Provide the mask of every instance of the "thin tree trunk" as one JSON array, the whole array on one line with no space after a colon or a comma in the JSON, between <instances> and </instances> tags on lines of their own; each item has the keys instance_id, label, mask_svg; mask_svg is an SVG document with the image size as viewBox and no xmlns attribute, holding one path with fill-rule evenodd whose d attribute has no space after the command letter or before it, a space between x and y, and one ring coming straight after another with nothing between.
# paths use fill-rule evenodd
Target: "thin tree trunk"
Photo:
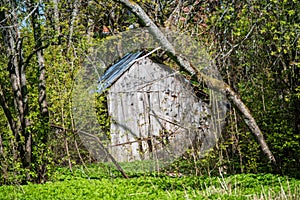
<instances>
[{"instance_id":1,"label":"thin tree trunk","mask_svg":"<svg viewBox=\"0 0 300 200\"><path fill-rule=\"evenodd\" d=\"M123 4L129 8L134 14L144 22L154 36L160 43L164 49L168 51L171 55L172 59L173 59L182 67L192 74L197 76L198 80L203 80L209 84L211 88L215 89L226 95L231 101L238 109L241 113L245 123L252 132L257 138L263 151L267 156L269 160L273 163L277 170L279 170L278 166L275 159L266 142L262 133L257 124L255 120L252 116L249 110L239 97L233 90L231 87L224 82L205 75L201 73L198 69L193 66L187 61L176 53L175 49L165 36L149 17L144 11L138 4L131 0L118 0Z\"/></svg>"},{"instance_id":2,"label":"thin tree trunk","mask_svg":"<svg viewBox=\"0 0 300 200\"><path fill-rule=\"evenodd\" d=\"M60 35L60 31L59 18L59 13L58 4L59 0L53 0L54 10L53 16L54 20L54 28L56 32L57 35Z\"/></svg>"},{"instance_id":3,"label":"thin tree trunk","mask_svg":"<svg viewBox=\"0 0 300 200\"><path fill-rule=\"evenodd\" d=\"M72 18L71 16L70 26L69 33L68 44L67 53L69 53L71 47L73 34L74 30L74 25L76 17L77 17L79 4L78 0L75 0L73 5Z\"/></svg>"}]
</instances>

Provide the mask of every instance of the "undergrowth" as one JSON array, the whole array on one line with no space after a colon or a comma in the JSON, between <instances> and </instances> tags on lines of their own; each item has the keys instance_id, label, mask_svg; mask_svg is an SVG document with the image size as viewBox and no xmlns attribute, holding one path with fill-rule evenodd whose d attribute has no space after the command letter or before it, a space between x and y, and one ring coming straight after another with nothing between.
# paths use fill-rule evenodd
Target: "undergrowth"
<instances>
[{"instance_id":1,"label":"undergrowth","mask_svg":"<svg viewBox=\"0 0 300 200\"><path fill-rule=\"evenodd\" d=\"M67 168L58 168L50 181L44 184L32 184L13 186L0 186L0 199L236 199L300 199L300 180L271 174L245 174L210 176L189 176L166 173L149 173L129 174L130 178L128 179L123 178L119 172L105 165L99 164L95 164L87 167L79 166L73 168L72 171Z\"/></svg>"}]
</instances>

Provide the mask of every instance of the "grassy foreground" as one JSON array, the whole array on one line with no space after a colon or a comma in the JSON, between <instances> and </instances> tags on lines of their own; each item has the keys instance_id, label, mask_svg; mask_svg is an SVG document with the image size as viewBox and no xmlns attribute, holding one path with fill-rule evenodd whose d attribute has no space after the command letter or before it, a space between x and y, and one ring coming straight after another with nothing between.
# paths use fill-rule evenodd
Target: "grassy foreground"
<instances>
[{"instance_id":1,"label":"grassy foreground","mask_svg":"<svg viewBox=\"0 0 300 200\"><path fill-rule=\"evenodd\" d=\"M223 176L215 177L191 176L173 177L163 174L153 174L134 176L129 179L125 179L114 175L111 171L110 173L104 172L102 167L93 166L88 170L78 167L71 172L66 169L59 169L51 181L44 184L31 184L20 186L0 186L0 199L95 199L236 199L300 199L300 180L293 179L286 177L282 177L270 174L241 174L224 177Z\"/></svg>"}]
</instances>

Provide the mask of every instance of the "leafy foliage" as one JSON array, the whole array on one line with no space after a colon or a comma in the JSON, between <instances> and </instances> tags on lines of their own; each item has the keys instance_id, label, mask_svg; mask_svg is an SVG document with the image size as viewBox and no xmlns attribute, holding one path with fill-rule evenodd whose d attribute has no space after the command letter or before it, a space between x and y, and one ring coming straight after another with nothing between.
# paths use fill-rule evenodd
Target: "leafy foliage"
<instances>
[{"instance_id":1,"label":"leafy foliage","mask_svg":"<svg viewBox=\"0 0 300 200\"><path fill-rule=\"evenodd\" d=\"M149 174L146 176L133 177L129 179L120 178L116 171L107 171L107 167L103 165L90 165L87 170L80 167L74 167L73 172L65 168L58 169L55 173L55 178L50 182L38 185L32 184L21 186L4 186L0 187L0 199L54 199L71 199L75 198L82 199L139 199L143 198L160 199L195 199L204 198L213 199L217 198L224 199L248 199L259 198L264 199L277 198L281 199L286 198L295 199L299 197L299 180L267 174L241 174L224 177L220 176L216 177L198 176L171 177L165 174ZM114 173L118 176L112 179L108 173Z\"/></svg>"},{"instance_id":2,"label":"leafy foliage","mask_svg":"<svg viewBox=\"0 0 300 200\"><path fill-rule=\"evenodd\" d=\"M110 134L110 130L111 122L110 117L108 113L107 102L107 98L105 93L100 93L102 94L96 94L95 101L95 108L97 115L98 120L101 130L106 134L106 138L109 140L111 139Z\"/></svg>"},{"instance_id":3,"label":"leafy foliage","mask_svg":"<svg viewBox=\"0 0 300 200\"><path fill-rule=\"evenodd\" d=\"M251 110L253 115L263 132L269 145L284 173L299 176L297 172L299 165L299 123L299 100L297 88L299 87L299 21L299 5L294 1L222 1L221 5L216 5L213 12L207 12L207 22L209 30L215 43L212 50L216 56L217 64L226 81L237 90L243 100ZM254 138L245 127L234 108L232 108L227 129L224 135L225 143L229 144L225 153L230 162L241 171L267 171L271 169L261 153Z\"/></svg>"},{"instance_id":4,"label":"leafy foliage","mask_svg":"<svg viewBox=\"0 0 300 200\"><path fill-rule=\"evenodd\" d=\"M85 57L98 42L108 42L109 37L117 37L118 32L134 27L145 25L123 6L111 0L95 1L43 1L42 5L36 0L25 1L5 0L0 6L1 14L15 11L18 24L18 40L15 46L20 51L8 57L4 34L10 27L3 18L0 25L1 30L0 43L0 90L5 99L13 120L20 126L20 114L16 106L15 95L10 78L9 63L11 58L23 58L19 64L27 63L26 72L26 87L23 87L24 102L29 106L24 118L30 122L22 132L31 135L31 161L28 166L19 150L24 147L26 138L24 134L14 133L4 109L4 104L1 104L0 115L0 184L20 184L28 181L43 182L48 180L55 166L67 166L78 174L78 169L73 169L74 164L83 164L95 161L80 141L79 137L75 130L72 95L76 74L83 66ZM169 1L161 0L157 1L142 0L138 2L156 24L181 31L185 34L189 34L202 44L206 44L224 78L240 95L251 111L284 173L299 178L300 158L300 63L299 58L300 40L299 36L300 30L300 4L295 0L287 1L267 0L231 1L226 0L220 1ZM274 172L262 153L254 136L248 130L235 109L231 107L227 119L228 123L222 139L218 145L205 159L197 160L188 152L165 172L172 171L177 173L203 175L225 173L245 173ZM186 191L192 199L196 193L208 198L233 198L227 191L225 195L223 186L209 185L204 192L188 182L199 178L183 178L186 184L179 181L179 185L172 182L168 176L158 181L155 176L148 179L139 177L127 184L120 179L116 179L118 192L109 192L110 198L118 194L126 198L136 198L147 195L175 198L184 196ZM81 181L73 180L73 173L69 178L69 183L57 182L40 186L34 185L23 186L18 189L13 187L7 187L2 196L11 195L16 198L29 198L27 191L34 189L51 190L50 195L55 193L54 187L63 187L71 198L73 194L82 195L88 190L89 183L99 197L104 194L95 187L100 183L105 191L114 187L110 179L96 176L96 180L87 180L91 175L79 177ZM40 94L39 65L36 50L42 48L46 73L46 88L49 118L45 118L40 109L39 98ZM103 129L108 133L109 122L103 97L99 96L98 118ZM32 10L39 11L38 20L40 35L36 37L31 14ZM189 52L195 51L194 44L182 44L179 37L178 47L188 46ZM120 55L114 55L115 49L108 49L106 56L115 59ZM130 196L121 191L122 187L137 191ZM256 194L266 196L267 192L255 187ZM252 175L258 179L264 178L268 180L270 175ZM162 189L180 188L180 191L170 189L168 194ZM109 33L103 33L103 26L108 27ZM140 189L135 183L148 187ZM250 177L246 176L244 180L253 181ZM35 198L42 198L36 191ZM232 176L240 181L239 175ZM26 192L22 197L21 188ZM161 182L162 187L155 184ZM44 194L46 198L51 196Z\"/></svg>"}]
</instances>

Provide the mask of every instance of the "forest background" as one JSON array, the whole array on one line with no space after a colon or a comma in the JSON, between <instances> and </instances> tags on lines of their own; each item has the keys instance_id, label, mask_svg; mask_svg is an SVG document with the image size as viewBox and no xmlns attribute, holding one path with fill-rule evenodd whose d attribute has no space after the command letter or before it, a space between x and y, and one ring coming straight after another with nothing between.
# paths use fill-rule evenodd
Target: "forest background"
<instances>
[{"instance_id":1,"label":"forest background","mask_svg":"<svg viewBox=\"0 0 300 200\"><path fill-rule=\"evenodd\" d=\"M5 0L0 2L0 24L1 38L0 43L0 150L0 184L23 183L28 181L37 182L46 182L56 166L68 166L71 170L73 165L96 162L84 146L75 129L72 106L72 95L76 73L82 67L87 53L92 46L107 40L110 36L126 30L131 26L142 27L147 26L121 3L115 1L47 0L42 1L30 0L23 1ZM299 178L300 158L300 37L300 4L295 0L286 1L268 0L257 1L253 0L242 1L194 0L185 1L179 0L141 0L137 2L158 27L166 27L183 32L204 45L215 62L225 82L233 88L250 110L258 125L283 174ZM242 173L275 172L259 145L256 138L247 127L237 109L231 105L227 118L227 124L218 145L210 155L192 166L181 166L190 173L206 174L217 173L222 169L229 174Z\"/></svg>"}]
</instances>

